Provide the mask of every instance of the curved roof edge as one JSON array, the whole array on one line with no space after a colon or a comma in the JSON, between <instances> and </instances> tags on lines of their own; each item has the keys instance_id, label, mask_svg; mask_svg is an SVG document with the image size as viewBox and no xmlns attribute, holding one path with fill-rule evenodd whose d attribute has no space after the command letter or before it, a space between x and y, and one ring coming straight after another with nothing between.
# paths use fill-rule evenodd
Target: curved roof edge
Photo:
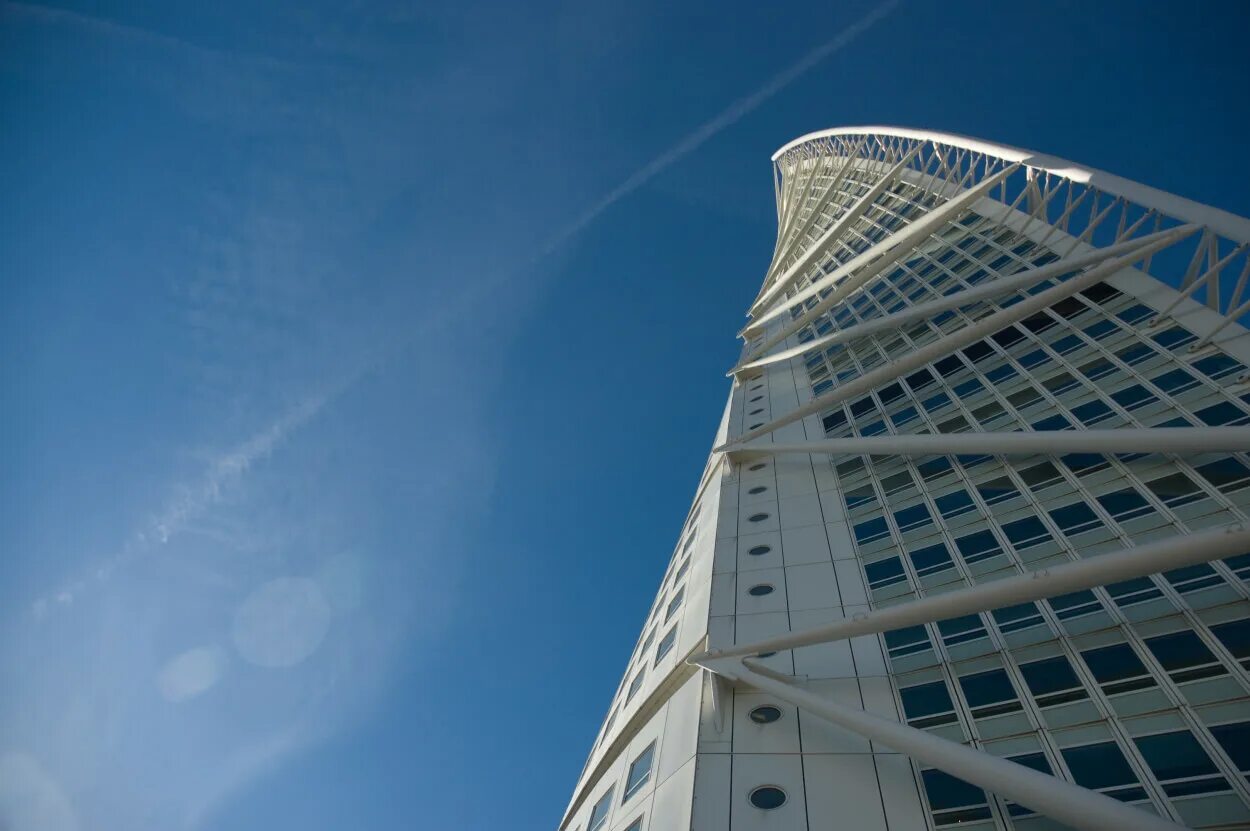
<instances>
[{"instance_id":1,"label":"curved roof edge","mask_svg":"<svg viewBox=\"0 0 1250 831\"><path fill-rule=\"evenodd\" d=\"M833 128L810 133L790 141L772 155L773 163L790 150L805 143L828 137L844 135L876 134L923 141L931 141L982 153L1047 171L1080 183L1091 185L1106 193L1121 196L1143 207L1156 209L1166 215L1187 222L1198 223L1240 243L1250 243L1250 219L1095 169L1086 167L1058 157L961 135L936 131L875 125Z\"/></svg>"}]
</instances>

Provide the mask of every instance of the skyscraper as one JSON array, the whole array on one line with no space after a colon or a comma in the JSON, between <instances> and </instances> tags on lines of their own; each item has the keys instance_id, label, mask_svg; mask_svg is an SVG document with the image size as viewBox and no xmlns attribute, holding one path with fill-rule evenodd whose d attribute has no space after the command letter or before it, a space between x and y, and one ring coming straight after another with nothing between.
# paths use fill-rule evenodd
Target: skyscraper
<instances>
[{"instance_id":1,"label":"skyscraper","mask_svg":"<svg viewBox=\"0 0 1250 831\"><path fill-rule=\"evenodd\" d=\"M741 335L745 343L715 442L667 571L560 826L561 831L984 829L1250 828L1250 387L1248 220L1054 157L952 135L882 126L817 132L786 145L773 156L779 229L775 251Z\"/></svg>"}]
</instances>

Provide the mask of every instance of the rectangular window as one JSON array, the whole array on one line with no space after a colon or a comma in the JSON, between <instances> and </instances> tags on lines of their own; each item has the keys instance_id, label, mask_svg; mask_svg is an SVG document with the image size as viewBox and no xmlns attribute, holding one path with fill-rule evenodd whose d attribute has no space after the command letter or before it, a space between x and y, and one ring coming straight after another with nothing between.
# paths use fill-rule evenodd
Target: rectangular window
<instances>
[{"instance_id":1,"label":"rectangular window","mask_svg":"<svg viewBox=\"0 0 1250 831\"><path fill-rule=\"evenodd\" d=\"M881 561L865 564L864 568L868 583L870 589L880 589L887 586L907 581L904 568L899 557L895 556Z\"/></svg>"},{"instance_id":2,"label":"rectangular window","mask_svg":"<svg viewBox=\"0 0 1250 831\"><path fill-rule=\"evenodd\" d=\"M1021 551L1052 539L1051 535L1038 517L1026 517L1015 521L1004 524L1002 528L1004 533L1017 551Z\"/></svg>"},{"instance_id":3,"label":"rectangular window","mask_svg":"<svg viewBox=\"0 0 1250 831\"><path fill-rule=\"evenodd\" d=\"M972 614L944 620L938 622L937 626L945 645L950 646L973 641L987 637L987 632L979 615Z\"/></svg>"},{"instance_id":4,"label":"rectangular window","mask_svg":"<svg viewBox=\"0 0 1250 831\"><path fill-rule=\"evenodd\" d=\"M1208 564L1197 564L1195 565L1163 572L1164 576L1177 592L1183 594L1220 585L1224 582L1220 575Z\"/></svg>"},{"instance_id":5,"label":"rectangular window","mask_svg":"<svg viewBox=\"0 0 1250 831\"><path fill-rule=\"evenodd\" d=\"M1168 797L1177 797L1220 792L1230 790L1229 783L1220 773L1196 738L1187 729L1174 732L1136 737L1134 741L1151 770L1159 781Z\"/></svg>"},{"instance_id":6,"label":"rectangular window","mask_svg":"<svg viewBox=\"0 0 1250 831\"><path fill-rule=\"evenodd\" d=\"M1239 772L1245 775L1250 771L1250 722L1240 722L1209 727L1210 731Z\"/></svg>"},{"instance_id":7,"label":"rectangular window","mask_svg":"<svg viewBox=\"0 0 1250 831\"><path fill-rule=\"evenodd\" d=\"M661 659L667 655L674 645L677 627L673 626L665 635L658 644L653 666L658 665Z\"/></svg>"},{"instance_id":8,"label":"rectangular window","mask_svg":"<svg viewBox=\"0 0 1250 831\"><path fill-rule=\"evenodd\" d=\"M964 561L971 564L994 556L1003 552L996 538L990 531L986 530L956 539L956 545Z\"/></svg>"},{"instance_id":9,"label":"rectangular window","mask_svg":"<svg viewBox=\"0 0 1250 831\"><path fill-rule=\"evenodd\" d=\"M1099 503L1118 523L1154 513L1153 509L1140 493L1130 486L1096 498Z\"/></svg>"},{"instance_id":10,"label":"rectangular window","mask_svg":"<svg viewBox=\"0 0 1250 831\"><path fill-rule=\"evenodd\" d=\"M918 576L922 577L937 573L954 568L954 563L945 545L941 543L911 551L909 555Z\"/></svg>"},{"instance_id":11,"label":"rectangular window","mask_svg":"<svg viewBox=\"0 0 1250 831\"><path fill-rule=\"evenodd\" d=\"M1234 457L1227 457L1196 467L1197 472L1212 485L1221 492L1227 494L1240 490L1250 485L1250 469Z\"/></svg>"},{"instance_id":12,"label":"rectangular window","mask_svg":"<svg viewBox=\"0 0 1250 831\"><path fill-rule=\"evenodd\" d=\"M975 485L978 492L987 505L994 505L1020 495L1019 491L1009 477L1003 476Z\"/></svg>"},{"instance_id":13,"label":"rectangular window","mask_svg":"<svg viewBox=\"0 0 1250 831\"><path fill-rule=\"evenodd\" d=\"M1128 644L1118 644L1081 652L1081 656L1106 694L1110 695L1143 689L1155 686L1155 681L1140 659Z\"/></svg>"},{"instance_id":14,"label":"rectangular window","mask_svg":"<svg viewBox=\"0 0 1250 831\"><path fill-rule=\"evenodd\" d=\"M899 689L900 696L908 723L913 727L924 728L957 722L958 718L945 681L937 681Z\"/></svg>"},{"instance_id":15,"label":"rectangular window","mask_svg":"<svg viewBox=\"0 0 1250 831\"><path fill-rule=\"evenodd\" d=\"M1174 369L1150 379L1151 383L1166 394L1174 396L1198 385L1198 380L1182 369Z\"/></svg>"},{"instance_id":16,"label":"rectangular window","mask_svg":"<svg viewBox=\"0 0 1250 831\"><path fill-rule=\"evenodd\" d=\"M1044 623L1044 618L1034 603L1027 602L993 610L991 614L1002 633L1010 633L1033 627Z\"/></svg>"},{"instance_id":17,"label":"rectangular window","mask_svg":"<svg viewBox=\"0 0 1250 831\"><path fill-rule=\"evenodd\" d=\"M1244 667L1250 670L1250 618L1238 620L1210 626L1212 632L1221 643L1239 662Z\"/></svg>"},{"instance_id":18,"label":"rectangular window","mask_svg":"<svg viewBox=\"0 0 1250 831\"><path fill-rule=\"evenodd\" d=\"M1130 412L1160 400L1152 394L1141 384L1135 384L1111 394L1111 398L1126 410Z\"/></svg>"},{"instance_id":19,"label":"rectangular window","mask_svg":"<svg viewBox=\"0 0 1250 831\"><path fill-rule=\"evenodd\" d=\"M1031 693L1040 707L1046 707L1087 699L1088 694L1067 658L1062 655L1020 665L1020 670Z\"/></svg>"},{"instance_id":20,"label":"rectangular window","mask_svg":"<svg viewBox=\"0 0 1250 831\"><path fill-rule=\"evenodd\" d=\"M1097 527L1102 523L1096 514L1083 502L1077 502L1047 511L1050 517L1066 535L1072 536Z\"/></svg>"},{"instance_id":21,"label":"rectangular window","mask_svg":"<svg viewBox=\"0 0 1250 831\"><path fill-rule=\"evenodd\" d=\"M1113 740L1094 744L1065 748L1061 752L1075 782L1083 787L1100 792L1124 802L1134 802L1146 799L1147 795L1119 746Z\"/></svg>"},{"instance_id":22,"label":"rectangular window","mask_svg":"<svg viewBox=\"0 0 1250 831\"><path fill-rule=\"evenodd\" d=\"M1052 464L1048 462L1044 462L1020 471L1020 476L1031 490L1037 491L1062 480L1063 478L1058 469Z\"/></svg>"},{"instance_id":23,"label":"rectangular window","mask_svg":"<svg viewBox=\"0 0 1250 831\"><path fill-rule=\"evenodd\" d=\"M631 763L628 772L624 792L622 796L622 805L626 802L644 786L650 780L655 747L654 741Z\"/></svg>"},{"instance_id":24,"label":"rectangular window","mask_svg":"<svg viewBox=\"0 0 1250 831\"><path fill-rule=\"evenodd\" d=\"M613 793L613 789L609 788L602 798L597 802L592 810L588 826L586 831L598 831L606 825L610 811Z\"/></svg>"},{"instance_id":25,"label":"rectangular window","mask_svg":"<svg viewBox=\"0 0 1250 831\"><path fill-rule=\"evenodd\" d=\"M1163 593L1149 577L1141 577L1110 584L1104 587L1117 605L1123 609L1135 604L1162 597Z\"/></svg>"},{"instance_id":26,"label":"rectangular window","mask_svg":"<svg viewBox=\"0 0 1250 831\"><path fill-rule=\"evenodd\" d=\"M990 671L959 677L959 683L974 717L981 718L1019 711L1022 706L1008 676L1004 670L996 669Z\"/></svg>"},{"instance_id":27,"label":"rectangular window","mask_svg":"<svg viewBox=\"0 0 1250 831\"><path fill-rule=\"evenodd\" d=\"M1079 590L1075 592L1055 596L1047 600L1059 619L1064 620L1072 619L1104 610L1097 597L1090 590Z\"/></svg>"},{"instance_id":28,"label":"rectangular window","mask_svg":"<svg viewBox=\"0 0 1250 831\"><path fill-rule=\"evenodd\" d=\"M626 697L626 703L628 703L641 687L645 676L645 665L644 668L639 671L629 686Z\"/></svg>"},{"instance_id":29,"label":"rectangular window","mask_svg":"<svg viewBox=\"0 0 1250 831\"><path fill-rule=\"evenodd\" d=\"M671 599L666 609L665 618L665 623L669 622L682 603L684 598L684 585Z\"/></svg>"},{"instance_id":30,"label":"rectangular window","mask_svg":"<svg viewBox=\"0 0 1250 831\"><path fill-rule=\"evenodd\" d=\"M927 632L924 626L913 626L882 633L890 658L896 658L920 652L931 648L931 646Z\"/></svg>"},{"instance_id":31,"label":"rectangular window","mask_svg":"<svg viewBox=\"0 0 1250 831\"><path fill-rule=\"evenodd\" d=\"M856 542L862 545L890 536L890 532L886 520L882 517L877 517L854 525L853 530Z\"/></svg>"},{"instance_id":32,"label":"rectangular window","mask_svg":"<svg viewBox=\"0 0 1250 831\"><path fill-rule=\"evenodd\" d=\"M1227 674L1227 670L1210 650L1194 632L1187 630L1145 639L1145 644L1154 656L1167 672L1174 682L1180 683Z\"/></svg>"},{"instance_id":33,"label":"rectangular window","mask_svg":"<svg viewBox=\"0 0 1250 831\"><path fill-rule=\"evenodd\" d=\"M976 506L967 491L960 490L938 497L934 500L943 518L949 519L974 510Z\"/></svg>"},{"instance_id":34,"label":"rectangular window","mask_svg":"<svg viewBox=\"0 0 1250 831\"><path fill-rule=\"evenodd\" d=\"M980 788L936 769L922 771L925 793L935 825L939 827L990 819L991 814L985 792Z\"/></svg>"},{"instance_id":35,"label":"rectangular window","mask_svg":"<svg viewBox=\"0 0 1250 831\"><path fill-rule=\"evenodd\" d=\"M900 533L903 533L932 524L933 520L926 505L922 503L898 510L893 514Z\"/></svg>"}]
</instances>

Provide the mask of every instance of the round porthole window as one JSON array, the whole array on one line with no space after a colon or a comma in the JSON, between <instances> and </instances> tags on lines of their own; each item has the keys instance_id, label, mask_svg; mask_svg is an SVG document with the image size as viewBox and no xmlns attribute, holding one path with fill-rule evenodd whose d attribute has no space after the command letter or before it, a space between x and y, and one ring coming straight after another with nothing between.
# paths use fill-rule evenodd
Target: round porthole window
<instances>
[{"instance_id":1,"label":"round porthole window","mask_svg":"<svg viewBox=\"0 0 1250 831\"><path fill-rule=\"evenodd\" d=\"M775 590L774 586L767 584L758 584L749 588L748 592L751 596L760 597L770 594Z\"/></svg>"},{"instance_id":2,"label":"round porthole window","mask_svg":"<svg viewBox=\"0 0 1250 831\"><path fill-rule=\"evenodd\" d=\"M753 471L757 471L765 469L767 465L766 463L758 463L749 467L748 470Z\"/></svg>"},{"instance_id":3,"label":"round porthole window","mask_svg":"<svg viewBox=\"0 0 1250 831\"><path fill-rule=\"evenodd\" d=\"M748 493L752 495L760 494L766 492L768 489L764 486L757 486L749 489Z\"/></svg>"},{"instance_id":4,"label":"round porthole window","mask_svg":"<svg viewBox=\"0 0 1250 831\"><path fill-rule=\"evenodd\" d=\"M767 724L779 720L782 714L778 708L770 705L756 707L749 714L749 718L754 722L758 724Z\"/></svg>"},{"instance_id":5,"label":"round porthole window","mask_svg":"<svg viewBox=\"0 0 1250 831\"><path fill-rule=\"evenodd\" d=\"M759 545L749 549L748 553L753 556L761 556L770 552L772 547L765 545Z\"/></svg>"},{"instance_id":6,"label":"round porthole window","mask_svg":"<svg viewBox=\"0 0 1250 831\"><path fill-rule=\"evenodd\" d=\"M757 523L767 519L770 515L767 513L757 513L750 516L748 520L753 523Z\"/></svg>"},{"instance_id":7,"label":"round porthole window","mask_svg":"<svg viewBox=\"0 0 1250 831\"><path fill-rule=\"evenodd\" d=\"M748 798L753 806L762 810L770 810L778 808L785 804L787 797L784 791L778 787L769 785L758 787L751 791Z\"/></svg>"}]
</instances>

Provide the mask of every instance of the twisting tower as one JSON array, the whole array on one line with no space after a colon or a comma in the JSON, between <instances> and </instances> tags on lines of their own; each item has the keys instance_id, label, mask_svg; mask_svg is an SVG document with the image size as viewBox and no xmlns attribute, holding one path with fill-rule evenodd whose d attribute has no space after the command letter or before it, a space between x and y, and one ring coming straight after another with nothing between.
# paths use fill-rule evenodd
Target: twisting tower
<instances>
[{"instance_id":1,"label":"twisting tower","mask_svg":"<svg viewBox=\"0 0 1250 831\"><path fill-rule=\"evenodd\" d=\"M1079 829L1250 828L1250 333L1250 221L1057 158L953 135L885 127L860 127L817 132L786 145L773 157L779 227L775 252L750 311L728 404L673 558L560 827L562 831L762 830Z\"/></svg>"}]
</instances>

